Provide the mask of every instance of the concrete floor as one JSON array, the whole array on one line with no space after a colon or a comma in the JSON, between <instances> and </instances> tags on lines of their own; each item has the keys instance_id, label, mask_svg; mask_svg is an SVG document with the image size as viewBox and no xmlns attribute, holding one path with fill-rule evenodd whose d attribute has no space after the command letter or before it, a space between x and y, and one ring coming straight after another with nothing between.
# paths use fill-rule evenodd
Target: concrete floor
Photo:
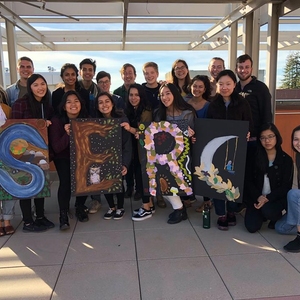
<instances>
[{"instance_id":1,"label":"concrete floor","mask_svg":"<svg viewBox=\"0 0 300 300\"><path fill-rule=\"evenodd\" d=\"M238 224L224 233L216 228L216 217L212 211L211 229L202 229L202 215L193 210L201 203L200 198L188 211L189 219L175 225L167 225L167 217L172 210L170 206L165 209L157 208L153 217L142 222L131 222L131 210L140 207L140 203L126 199L125 205L126 213L122 220L104 220L103 216L107 209L107 204L103 197L101 211L90 216L89 223L78 223L75 217L71 221L71 229L65 232L60 232L59 227L56 194L58 182L52 184L52 197L46 200L46 216L55 223L56 227L43 233L23 233L19 205L16 205L16 216L12 223L17 229L15 235L0 237L0 299L11 300L39 299L74 300L80 299L97 300L115 300L119 299L130 300L149 300L172 299L176 300L217 299L225 300L230 299L300 299L300 254L285 253L281 247L295 237L289 236L282 236L267 228L267 222L260 232L253 234L248 233L244 227L242 215L237 216Z\"/></svg>"}]
</instances>

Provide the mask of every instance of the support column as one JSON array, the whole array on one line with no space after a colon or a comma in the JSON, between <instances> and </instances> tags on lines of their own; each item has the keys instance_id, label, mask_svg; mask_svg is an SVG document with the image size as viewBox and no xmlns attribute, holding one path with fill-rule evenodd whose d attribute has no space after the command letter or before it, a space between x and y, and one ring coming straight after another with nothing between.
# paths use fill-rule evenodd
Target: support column
<instances>
[{"instance_id":1,"label":"support column","mask_svg":"<svg viewBox=\"0 0 300 300\"><path fill-rule=\"evenodd\" d=\"M276 84L277 72L278 40L279 18L279 14L280 4L274 4L270 3L268 6L268 14L269 18L268 22L267 43L267 56L266 79L266 83L269 88L272 98L272 108L273 118L275 117L276 103Z\"/></svg>"},{"instance_id":2,"label":"support column","mask_svg":"<svg viewBox=\"0 0 300 300\"><path fill-rule=\"evenodd\" d=\"M11 23L5 20L7 39L7 47L9 64L10 76L11 84L17 81L18 78L17 73L17 50L15 32L15 26Z\"/></svg>"},{"instance_id":3,"label":"support column","mask_svg":"<svg viewBox=\"0 0 300 300\"><path fill-rule=\"evenodd\" d=\"M0 53L0 84L4 89L6 88L5 77L4 60L3 52L2 35L0 30L0 46L1 44ZM1 27L0 29L1 31Z\"/></svg>"},{"instance_id":4,"label":"support column","mask_svg":"<svg viewBox=\"0 0 300 300\"><path fill-rule=\"evenodd\" d=\"M238 22L234 22L230 27L229 39L228 48L228 64L227 68L232 69L230 70L235 70L235 69L237 54L238 36L237 38L238 30Z\"/></svg>"},{"instance_id":5,"label":"support column","mask_svg":"<svg viewBox=\"0 0 300 300\"><path fill-rule=\"evenodd\" d=\"M257 77L258 77L259 69L259 62L260 34L260 25L261 27L260 20L260 9L258 9L254 12L253 23L253 27L252 46L252 57L251 55L253 62L253 69L252 74Z\"/></svg>"},{"instance_id":6,"label":"support column","mask_svg":"<svg viewBox=\"0 0 300 300\"><path fill-rule=\"evenodd\" d=\"M251 56L252 56L252 46L253 28L253 13L249 13L244 19L243 30L243 41L245 53Z\"/></svg>"}]
</instances>

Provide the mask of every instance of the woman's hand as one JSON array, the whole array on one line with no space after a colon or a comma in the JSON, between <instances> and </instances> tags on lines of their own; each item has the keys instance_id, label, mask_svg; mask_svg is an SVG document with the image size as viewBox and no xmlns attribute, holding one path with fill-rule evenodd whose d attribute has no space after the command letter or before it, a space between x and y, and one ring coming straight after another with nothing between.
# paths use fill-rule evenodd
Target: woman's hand
<instances>
[{"instance_id":1,"label":"woman's hand","mask_svg":"<svg viewBox=\"0 0 300 300\"><path fill-rule=\"evenodd\" d=\"M70 135L70 124L65 124L64 127L65 130L68 135Z\"/></svg>"},{"instance_id":2,"label":"woman's hand","mask_svg":"<svg viewBox=\"0 0 300 300\"><path fill-rule=\"evenodd\" d=\"M122 176L125 176L127 173L127 167L126 166L122 166L122 171L121 172Z\"/></svg>"},{"instance_id":3,"label":"woman's hand","mask_svg":"<svg viewBox=\"0 0 300 300\"><path fill-rule=\"evenodd\" d=\"M134 136L137 132L137 130L135 128L131 127L129 123L128 122L124 122L120 124L121 126L122 127L127 131L133 134Z\"/></svg>"},{"instance_id":4,"label":"woman's hand","mask_svg":"<svg viewBox=\"0 0 300 300\"><path fill-rule=\"evenodd\" d=\"M50 120L46 120L46 126L49 127L52 123Z\"/></svg>"},{"instance_id":5,"label":"woman's hand","mask_svg":"<svg viewBox=\"0 0 300 300\"><path fill-rule=\"evenodd\" d=\"M195 133L195 131L188 126L188 133L189 137L193 137Z\"/></svg>"},{"instance_id":6,"label":"woman's hand","mask_svg":"<svg viewBox=\"0 0 300 300\"><path fill-rule=\"evenodd\" d=\"M266 197L267 196L262 195L257 199L257 203L254 204L254 207L257 209L261 209L259 208L263 207L263 205L269 201Z\"/></svg>"},{"instance_id":7,"label":"woman's hand","mask_svg":"<svg viewBox=\"0 0 300 300\"><path fill-rule=\"evenodd\" d=\"M251 140L250 139L250 132L248 132L246 138L247 141Z\"/></svg>"}]
</instances>

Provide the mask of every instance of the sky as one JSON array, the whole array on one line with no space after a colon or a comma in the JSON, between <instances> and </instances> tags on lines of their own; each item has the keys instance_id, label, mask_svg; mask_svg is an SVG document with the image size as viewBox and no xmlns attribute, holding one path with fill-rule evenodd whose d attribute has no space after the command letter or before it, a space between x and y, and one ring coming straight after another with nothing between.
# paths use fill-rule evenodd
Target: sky
<instances>
[{"instance_id":1,"label":"sky","mask_svg":"<svg viewBox=\"0 0 300 300\"><path fill-rule=\"evenodd\" d=\"M142 67L145 62L152 61L158 63L160 75L158 79L165 79L165 74L171 71L172 63L177 59L184 59L187 63L190 70L207 70L208 64L211 58L215 56L222 57L225 61L225 66L227 66L228 58L228 51L174 51L154 52L124 51L117 52L113 51L102 52L70 52L42 51L40 52L19 52L18 57L27 56L33 59L36 73L41 72L48 72L48 66L52 67L58 72L60 72L61 66L65 63L73 63L79 67L79 62L85 58L92 58L96 60L97 68L96 73L103 70L109 72L112 78L112 90L123 84L119 71L124 63L131 63L136 67L137 73L136 83L142 83L145 81L142 71ZM280 87L287 56L294 51L278 51L277 83ZM266 51L261 51L260 55L259 70L266 70L266 61L267 55ZM8 54L4 51L4 66L8 68ZM241 51L238 55L242 55Z\"/></svg>"}]
</instances>

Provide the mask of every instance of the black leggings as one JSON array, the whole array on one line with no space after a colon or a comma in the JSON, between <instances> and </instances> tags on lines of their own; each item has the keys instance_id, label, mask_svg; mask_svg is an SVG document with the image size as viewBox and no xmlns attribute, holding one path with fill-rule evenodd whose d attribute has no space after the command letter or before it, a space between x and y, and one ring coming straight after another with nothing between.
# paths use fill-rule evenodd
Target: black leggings
<instances>
[{"instance_id":1,"label":"black leggings","mask_svg":"<svg viewBox=\"0 0 300 300\"><path fill-rule=\"evenodd\" d=\"M124 192L120 193L116 193L117 199L117 209L121 209L124 208ZM115 206L113 196L115 194L105 194L105 197L107 201L110 208L114 208Z\"/></svg>"},{"instance_id":2,"label":"black leggings","mask_svg":"<svg viewBox=\"0 0 300 300\"><path fill-rule=\"evenodd\" d=\"M22 212L23 218L24 223L26 224L33 223L31 204L31 199L22 199L18 202L20 202L20 207ZM37 218L41 218L44 217L44 198L34 198L34 201L36 213Z\"/></svg>"}]
</instances>

